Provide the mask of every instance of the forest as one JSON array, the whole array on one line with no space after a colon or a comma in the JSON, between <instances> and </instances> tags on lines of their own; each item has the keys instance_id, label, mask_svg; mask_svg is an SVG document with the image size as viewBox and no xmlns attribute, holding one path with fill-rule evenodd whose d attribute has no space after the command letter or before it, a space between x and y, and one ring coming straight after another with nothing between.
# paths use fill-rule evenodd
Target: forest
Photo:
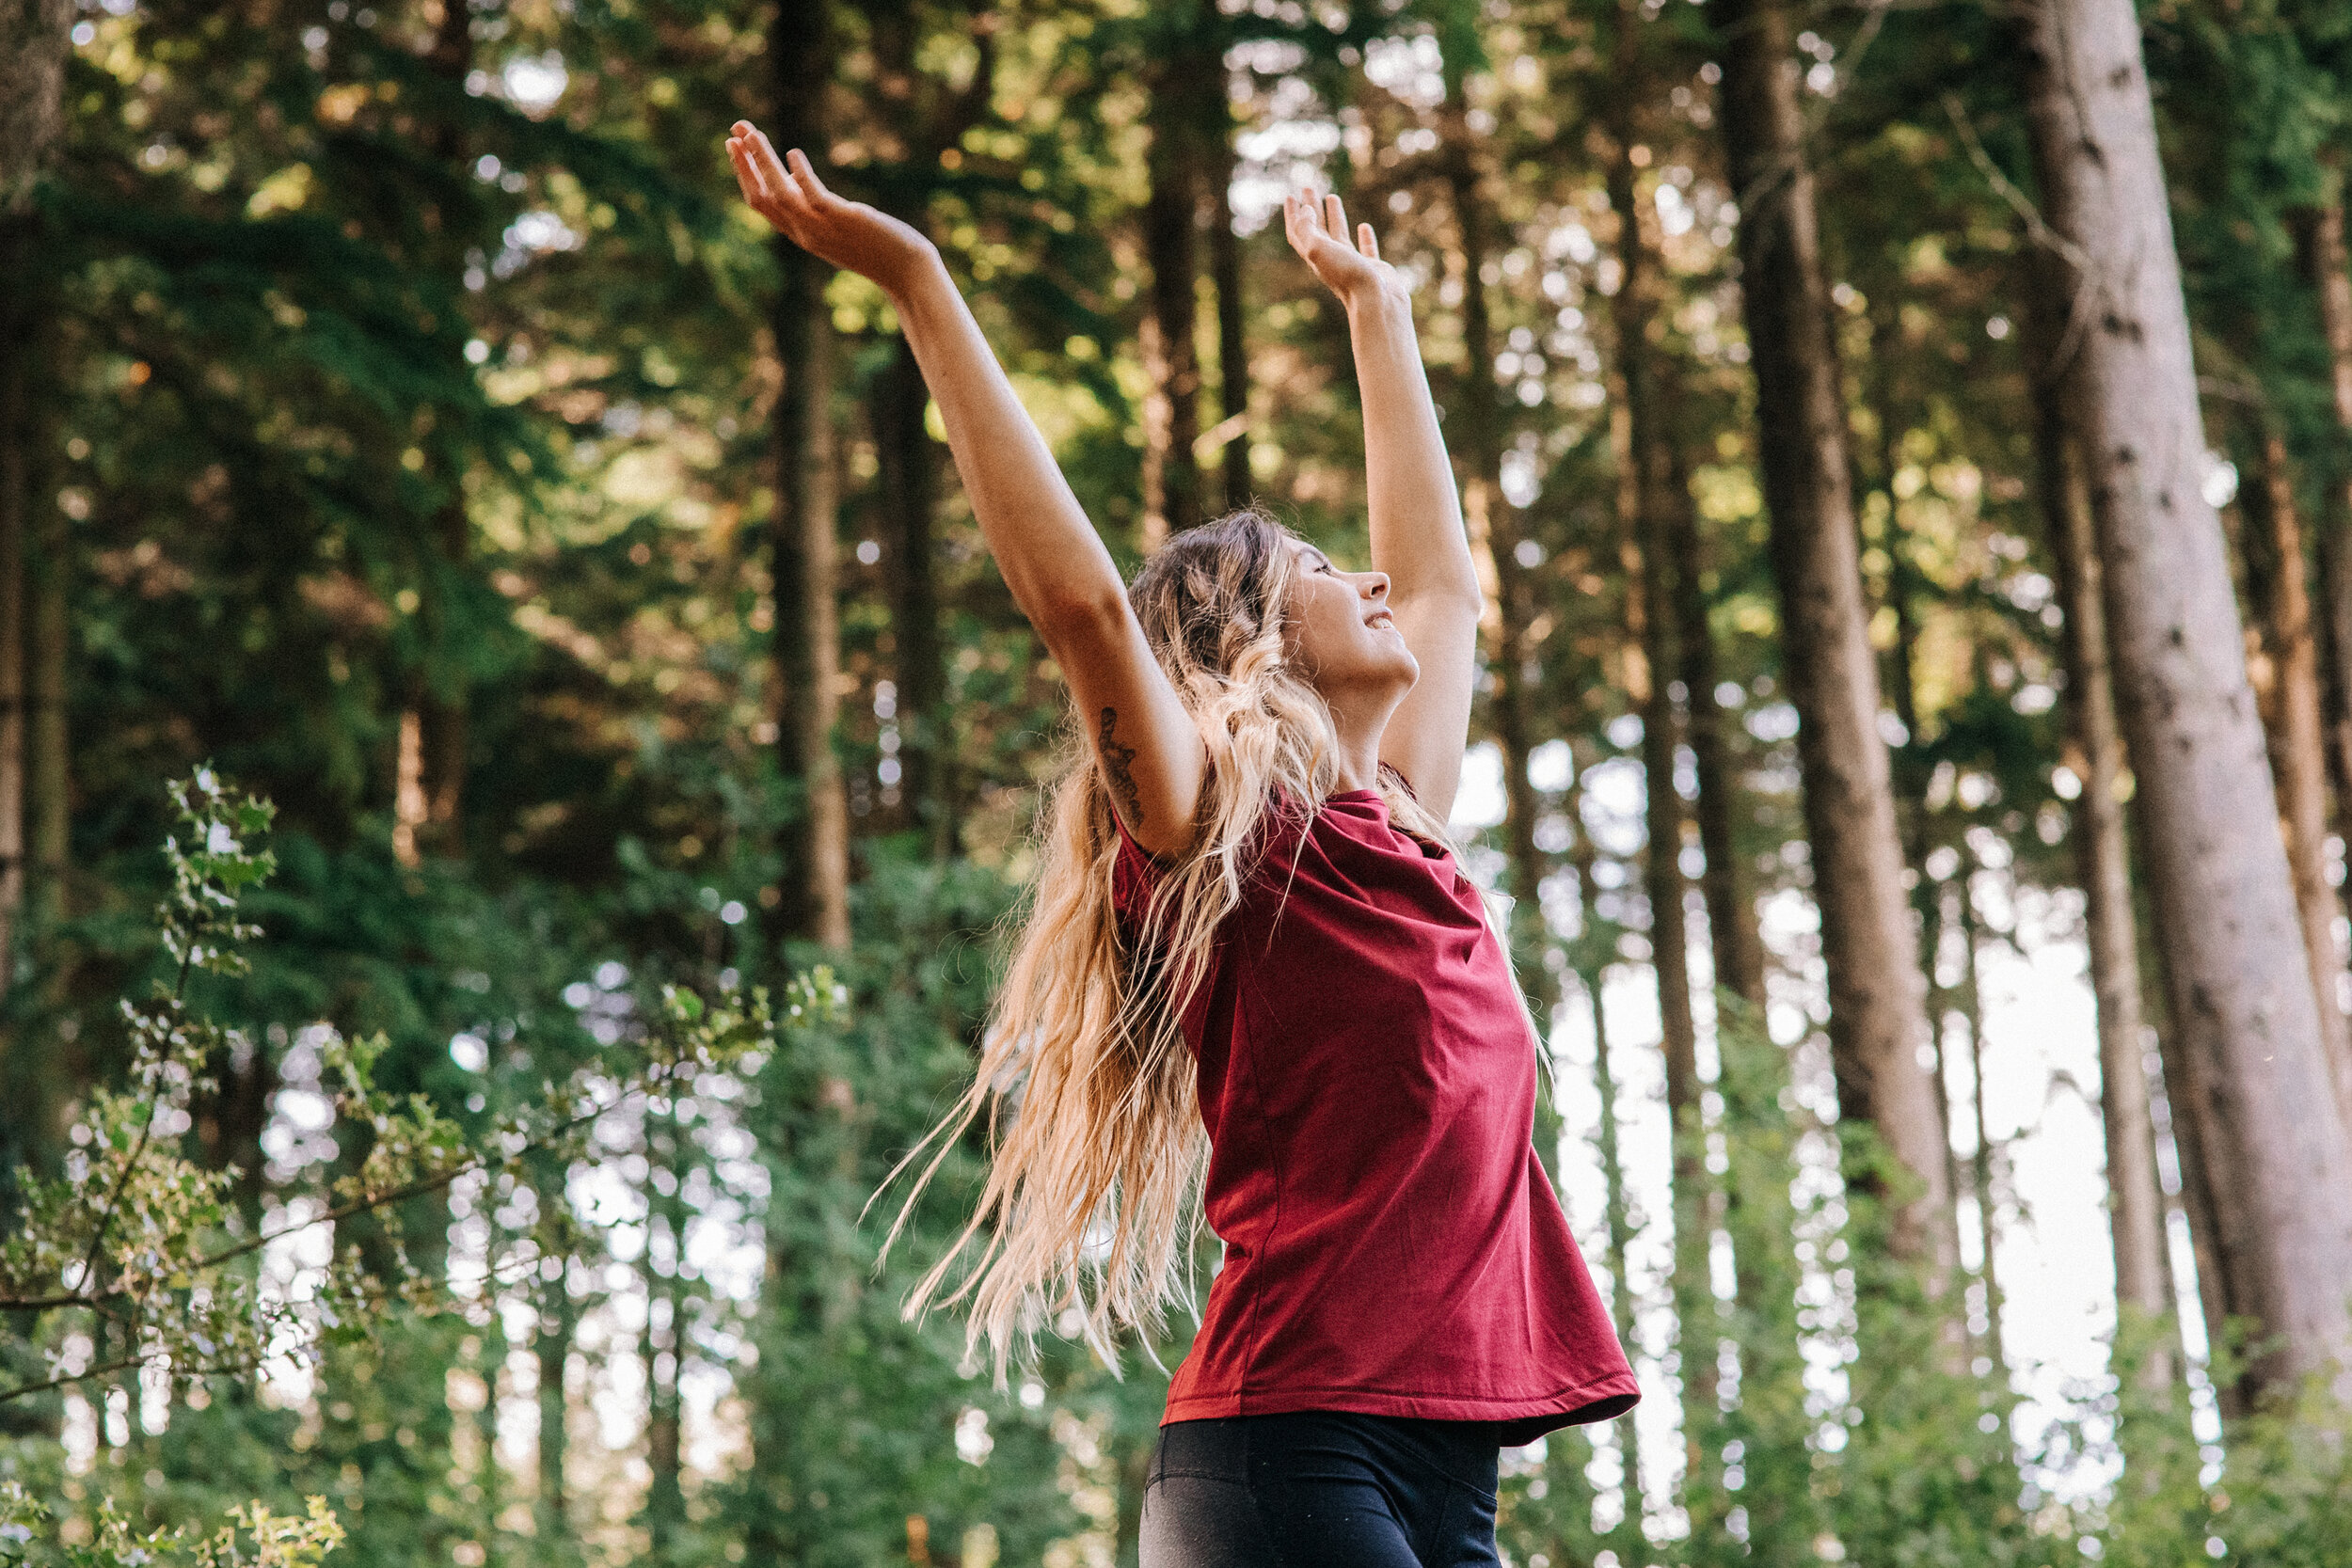
<instances>
[{"instance_id":1,"label":"forest","mask_svg":"<svg viewBox=\"0 0 2352 1568\"><path fill-rule=\"evenodd\" d=\"M1134 1563L1146 1464L1190 1323L1105 1356L1056 1333L1000 1384L951 1309L906 1322L900 1305L969 1216L988 1148L969 1133L882 1249L907 1186L884 1181L969 1082L1048 784L1084 754L1061 681L989 558L889 299L781 241L739 198L722 143L744 117L937 246L1122 571L1191 526L1252 503L1345 563L1365 562L1365 451L1345 319L1282 240L1285 191L1337 191L1406 276L1486 598L1472 744L1452 825L1548 1032L1534 1138L1643 1384L1636 1412L1504 1452L1498 1544L1514 1568L1761 1564L2343 1568L2352 1544L2352 971L2344 884L2352 801L2352 9L2317 0L0 0L0 1564L545 1567Z\"/></svg>"}]
</instances>

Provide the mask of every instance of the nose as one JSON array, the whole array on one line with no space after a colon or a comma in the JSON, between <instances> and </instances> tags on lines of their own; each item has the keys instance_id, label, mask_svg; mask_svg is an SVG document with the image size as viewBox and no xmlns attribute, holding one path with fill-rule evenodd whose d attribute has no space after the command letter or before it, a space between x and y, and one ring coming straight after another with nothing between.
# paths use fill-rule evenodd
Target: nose
<instances>
[{"instance_id":1,"label":"nose","mask_svg":"<svg viewBox=\"0 0 2352 1568\"><path fill-rule=\"evenodd\" d=\"M1359 574L1361 580L1360 591L1365 598L1375 602L1387 598L1391 588L1391 579L1386 574L1375 571Z\"/></svg>"}]
</instances>

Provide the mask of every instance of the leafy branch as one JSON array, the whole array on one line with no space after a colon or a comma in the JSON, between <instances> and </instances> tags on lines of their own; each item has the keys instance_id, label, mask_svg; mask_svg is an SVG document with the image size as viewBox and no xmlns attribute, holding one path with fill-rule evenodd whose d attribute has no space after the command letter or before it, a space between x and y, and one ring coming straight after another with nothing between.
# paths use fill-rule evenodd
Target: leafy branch
<instances>
[{"instance_id":1,"label":"leafy branch","mask_svg":"<svg viewBox=\"0 0 2352 1568\"><path fill-rule=\"evenodd\" d=\"M92 1539L82 1544L66 1546L40 1560L71 1568L316 1568L322 1558L343 1544L344 1528L322 1497L312 1496L301 1514L278 1514L259 1501L231 1508L227 1523L209 1535L192 1537L184 1528L136 1532L108 1498L101 1503ZM0 1568L24 1568L40 1528L48 1522L49 1510L14 1481L0 1484Z\"/></svg>"},{"instance_id":2,"label":"leafy branch","mask_svg":"<svg viewBox=\"0 0 2352 1568\"><path fill-rule=\"evenodd\" d=\"M413 1266L400 1243L399 1207L472 1176L523 1180L527 1163L583 1157L593 1123L640 1095L668 1096L707 1072L734 1071L776 1047L779 1033L830 1017L840 992L823 969L793 980L778 1006L763 988L706 1000L691 991L665 987L658 1022L626 1064L596 1063L543 1085L540 1101L501 1115L478 1146L424 1095L388 1095L373 1076L389 1042L326 1034L319 1049L337 1125L364 1132L366 1154L342 1176L299 1176L270 1190L275 1220L252 1224L230 1199L240 1171L200 1165L183 1149L194 1097L217 1091L215 1065L244 1043L236 1033L189 1012L184 990L194 970L238 977L249 969L241 948L262 933L239 915L241 898L274 872L274 856L254 845L267 832L274 808L201 770L171 787L178 823L164 844L173 880L156 916L176 978L146 1004L122 1004L135 1052L127 1088L93 1094L60 1178L19 1174L24 1201L16 1232L0 1249L0 1311L20 1316L19 1339L42 1348L48 1373L0 1387L0 1403L136 1368L182 1386L209 1376L263 1374L270 1361L361 1337L394 1301L428 1313L448 1304L450 1284ZM389 1241L373 1262L359 1245L347 1243L297 1291L271 1258L295 1236L368 1215ZM533 1238L540 1255L567 1252L567 1205L545 1206Z\"/></svg>"}]
</instances>

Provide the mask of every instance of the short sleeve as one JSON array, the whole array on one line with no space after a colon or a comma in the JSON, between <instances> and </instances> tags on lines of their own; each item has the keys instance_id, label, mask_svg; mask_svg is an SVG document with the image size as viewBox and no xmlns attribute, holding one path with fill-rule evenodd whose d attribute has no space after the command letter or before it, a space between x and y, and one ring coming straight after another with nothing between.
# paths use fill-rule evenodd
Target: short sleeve
<instances>
[{"instance_id":1,"label":"short sleeve","mask_svg":"<svg viewBox=\"0 0 2352 1568\"><path fill-rule=\"evenodd\" d=\"M1134 838L1115 810L1111 814L1120 845L1113 870L1112 899L1115 911L1132 927L1141 927L1152 897L1169 869Z\"/></svg>"}]
</instances>

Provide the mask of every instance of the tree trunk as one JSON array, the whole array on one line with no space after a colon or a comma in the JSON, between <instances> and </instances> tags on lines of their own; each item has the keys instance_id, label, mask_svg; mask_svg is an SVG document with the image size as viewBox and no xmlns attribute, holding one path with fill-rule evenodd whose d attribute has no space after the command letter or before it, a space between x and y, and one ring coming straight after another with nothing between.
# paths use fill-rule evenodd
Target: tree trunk
<instances>
[{"instance_id":1,"label":"tree trunk","mask_svg":"<svg viewBox=\"0 0 2352 1568\"><path fill-rule=\"evenodd\" d=\"M2322 204L2302 214L2296 235L2304 274L2313 289L2329 361L2333 411L2338 431L2352 440L2352 259L2347 258L2341 168L2328 166ZM2332 696L2329 728L2340 787L2352 792L2352 547L2347 547L2346 531L2352 529L2352 464L2335 473L2318 535L2326 639L2330 657L2328 684Z\"/></svg>"},{"instance_id":2,"label":"tree trunk","mask_svg":"<svg viewBox=\"0 0 2352 1568\"><path fill-rule=\"evenodd\" d=\"M469 699L462 681L453 673L445 689L427 683L421 706L421 731L422 841L439 855L457 856L463 849L462 799L469 753ZM460 488L435 518L443 572L452 578L465 569L470 551L470 517ZM435 615L446 657L459 633L447 626L445 610ZM451 475L453 488L461 485L460 476Z\"/></svg>"},{"instance_id":3,"label":"tree trunk","mask_svg":"<svg viewBox=\"0 0 2352 1568\"><path fill-rule=\"evenodd\" d=\"M2044 214L2066 253L2073 309L2061 372L2069 417L2085 454L2099 540L2122 727L2134 763L2157 929L2180 1006L2173 1034L2208 1089L2208 1147L2223 1251L2242 1256L2249 1307L2280 1348L2248 1369L2252 1389L2283 1388L2293 1377L2352 1359L2352 1205L2312 1202L2312 1194L2352 1191L2352 1141L2325 1050L2284 846L2273 823L2245 804L2272 798L2262 729L2248 685L2241 628L2217 516L2202 496L2204 448L2188 329L2136 15L2130 0L2043 0L2026 14L2028 119Z\"/></svg>"},{"instance_id":4,"label":"tree trunk","mask_svg":"<svg viewBox=\"0 0 2352 1568\"><path fill-rule=\"evenodd\" d=\"M2139 968L2124 806L2119 796L2125 769L2117 723L2090 498L2079 458L2065 429L2058 385L2039 364L2032 378L2038 499L2056 573L2062 620L2060 648L2074 767L2081 781L2071 836L2085 901L2086 942L2097 1010L2109 1208L2119 1304L2158 1320L2171 1311L2172 1299L2146 1069ZM2033 343L2054 343L2060 324L2040 316L2027 321ZM2173 1375L2169 1356L2157 1356L2146 1369L2151 1385L2169 1383Z\"/></svg>"},{"instance_id":5,"label":"tree trunk","mask_svg":"<svg viewBox=\"0 0 2352 1568\"><path fill-rule=\"evenodd\" d=\"M1196 526L1203 519L1202 485L1194 449L1200 436L1199 403L1201 377L1197 346L1198 227L1204 172L1200 131L1203 87L1216 91L1217 109L1223 108L1221 62L1203 58L1200 50L1185 47L1166 62L1153 86L1153 128L1147 158L1148 194L1142 215L1143 242L1151 274L1148 300L1150 331L1145 340L1146 363L1157 406L1148 423L1149 438L1158 445L1157 520L1147 517L1145 531L1164 536Z\"/></svg>"},{"instance_id":6,"label":"tree trunk","mask_svg":"<svg viewBox=\"0 0 2352 1568\"><path fill-rule=\"evenodd\" d=\"M543 1560L563 1560L572 1537L568 1496L568 1409L566 1370L577 1329L577 1312L563 1276L546 1285L546 1297L533 1345L538 1369L536 1397L539 1412L537 1452L536 1531Z\"/></svg>"},{"instance_id":7,"label":"tree trunk","mask_svg":"<svg viewBox=\"0 0 2352 1568\"><path fill-rule=\"evenodd\" d=\"M1842 1117L1874 1122L1888 1151L1915 1177L1919 1190L1892 1215L1894 1245L1948 1270L1945 1133L1919 1051L1926 1040L1923 981L1908 902L1884 745L1879 734L1880 690L1863 603L1839 380L1830 331L1812 180L1804 156L1787 19L1778 0L1727 0L1720 24L1723 131L1741 217L1739 237L1744 310L1757 379L1763 476L1790 696L1800 715L1799 756L1831 1008L1829 1033Z\"/></svg>"},{"instance_id":8,"label":"tree trunk","mask_svg":"<svg viewBox=\"0 0 2352 1568\"><path fill-rule=\"evenodd\" d=\"M1979 1240L1982 1259L1979 1275L1984 1288L1985 1344L1997 1378L2006 1379L2001 1316L2003 1302L1996 1258L1998 1232L1995 1186L1995 1158L1985 1110L1983 1012L1980 974L1981 933L1973 897L1973 878L1980 868L1974 855L1963 847L1961 870L1955 883L1963 967L1960 990L1971 1069L1971 1103L1975 1146L1968 1174L1978 1210Z\"/></svg>"},{"instance_id":9,"label":"tree trunk","mask_svg":"<svg viewBox=\"0 0 2352 1568\"><path fill-rule=\"evenodd\" d=\"M2153 971L2161 983L2142 999L2156 998L2163 1014L2158 1025L2165 1108L2181 1181L2181 1206L2189 1229L2200 1307L2208 1336L2218 1336L2225 1323L2249 1314L2249 1269L2244 1255L2229 1248L2234 1238L2225 1232L2215 1187L2217 1175L2210 1151L2217 1145L2216 1119L2207 1075L2181 1042L2177 1021L2186 1012L2177 990L2178 978L2152 940L2141 954L2143 973ZM2226 1421L2245 1413L2249 1389L2238 1381L2217 1386L2219 1412ZM2141 802L2136 795L2132 814L2133 835L2144 840L2149 829ZM2141 931L2153 934L2153 919L2142 918Z\"/></svg>"},{"instance_id":10,"label":"tree trunk","mask_svg":"<svg viewBox=\"0 0 2352 1568\"><path fill-rule=\"evenodd\" d=\"M27 213L32 187L46 167L62 124L61 89L75 7L72 0L0 0L0 216L15 217Z\"/></svg>"},{"instance_id":11,"label":"tree trunk","mask_svg":"<svg viewBox=\"0 0 2352 1568\"><path fill-rule=\"evenodd\" d=\"M62 126L61 91L74 8L72 0L0 0L0 995L13 983L26 882L27 721L25 594L27 544L33 532L53 528L36 499L40 483L40 403L33 393L33 376L48 318L40 218L31 202L35 185L47 167Z\"/></svg>"},{"instance_id":12,"label":"tree trunk","mask_svg":"<svg viewBox=\"0 0 2352 1568\"><path fill-rule=\"evenodd\" d=\"M884 558L889 589L900 778L897 786L905 820L933 830L936 729L945 677L940 641L934 519L937 486L937 454L925 424L929 392L913 352L902 338L881 374L871 409L885 526Z\"/></svg>"},{"instance_id":13,"label":"tree trunk","mask_svg":"<svg viewBox=\"0 0 2352 1568\"><path fill-rule=\"evenodd\" d=\"M1642 706L1649 849L1645 857L1645 886L1651 908L1653 960L1659 982L1669 1107L1677 1127L1696 1111L1695 1027L1691 1001L1679 856L1683 810L1674 781L1678 736L1670 679L1679 661L1673 633L1677 595L1669 515L1688 502L1672 495L1669 434L1662 426L1657 386L1661 369L1650 334L1660 283L1655 257L1641 229L1633 162L1632 102L1638 61L1632 42L1641 19L1637 5L1621 3L1617 19L1618 90L1613 98L1612 131L1616 145L1606 175L1617 224L1621 281L1611 304L1632 484L1618 487L1633 511L1621 521L1641 557L1635 623L1647 676L1645 690L1629 693Z\"/></svg>"},{"instance_id":14,"label":"tree trunk","mask_svg":"<svg viewBox=\"0 0 2352 1568\"><path fill-rule=\"evenodd\" d=\"M25 692L25 545L35 483L33 455L36 444L29 383L39 328L30 302L36 220L28 214L0 214L0 996L14 984L24 888Z\"/></svg>"},{"instance_id":15,"label":"tree trunk","mask_svg":"<svg viewBox=\"0 0 2352 1568\"><path fill-rule=\"evenodd\" d=\"M835 575L835 458L832 412L834 354L822 287L830 270L781 236L774 241L780 285L771 306L771 328L782 378L771 429L777 499L771 527L775 648L781 699L777 740L780 773L800 785L800 808L785 826L776 931L780 937L843 948L849 944L849 811L833 738L839 701L839 656ZM836 42L829 0L784 0L773 17L768 40L771 135L779 147L800 146L816 155L830 147L827 98L833 83ZM744 1381L749 1476L771 1479L787 1469L797 1412L779 1406L774 1377L762 1374ZM792 1518L779 1503L780 1482L769 1479L745 1488L744 1547L751 1568L780 1568L800 1558ZM777 1299L788 1278L772 1264L784 1246L780 1215L763 1222L771 1265L761 1285L763 1322L773 1323L785 1309Z\"/></svg>"},{"instance_id":16,"label":"tree trunk","mask_svg":"<svg viewBox=\"0 0 2352 1568\"><path fill-rule=\"evenodd\" d=\"M1760 1012L1766 1002L1763 951L1756 914L1738 845L1739 784L1726 721L1717 696L1719 676L1704 573L1706 557L1685 463L1671 418L1667 419L1668 483L1664 486L1661 544L1677 567L1672 576L1677 673L1686 689L1685 737L1692 752L1699 790L1693 812L1706 865L1700 881L1707 910L1717 988ZM1670 412L1677 402L1670 380L1661 389L1661 404Z\"/></svg>"},{"instance_id":17,"label":"tree trunk","mask_svg":"<svg viewBox=\"0 0 2352 1568\"><path fill-rule=\"evenodd\" d=\"M423 739L421 695L410 681L409 700L404 705L396 722L393 779L393 816L391 845L397 863L406 868L421 864L420 832L426 815L423 781Z\"/></svg>"},{"instance_id":18,"label":"tree trunk","mask_svg":"<svg viewBox=\"0 0 2352 1568\"><path fill-rule=\"evenodd\" d=\"M643 1348L647 1396L646 1441L650 1481L644 1506L650 1561L664 1568L675 1562L686 1518L682 1484L682 1381L689 1347L684 1194L689 1162L689 1134L679 1119L673 1098L665 1111L645 1113L645 1149L649 1178L643 1189L650 1220L660 1220L669 1242L668 1272L660 1271L651 1226L642 1258L648 1307ZM670 1179L666 1195L650 1180L650 1173L666 1171Z\"/></svg>"},{"instance_id":19,"label":"tree trunk","mask_svg":"<svg viewBox=\"0 0 2352 1568\"><path fill-rule=\"evenodd\" d=\"M1578 946L1581 958L1573 966L1591 1012L1596 1055L1596 1085L1598 1101L1597 1149L1602 1168L1612 1307L1617 1334L1629 1359L1636 1352L1634 1300L1628 1268L1631 1228L1619 1146L1616 1098L1603 991L1606 967L1594 931L1598 918L1593 896L1597 851L1583 826L1581 809L1586 758L1579 754L1566 804L1574 836L1571 851L1580 910ZM1624 1528L1630 1538L1639 1539L1644 1511L1637 1422L1613 1423L1624 1459Z\"/></svg>"},{"instance_id":20,"label":"tree trunk","mask_svg":"<svg viewBox=\"0 0 2352 1568\"><path fill-rule=\"evenodd\" d=\"M773 244L780 279L769 320L781 379L771 429L777 506L771 525L775 655L780 701L777 744L780 773L799 792L798 807L784 827L776 934L837 949L848 945L848 810L833 738L839 703L834 459L831 406L834 358L830 322L821 293L828 268L780 235ZM778 145L822 152L828 142L825 99L832 78L834 40L827 0L795 0L779 9L771 34L771 132Z\"/></svg>"},{"instance_id":21,"label":"tree trunk","mask_svg":"<svg viewBox=\"0 0 2352 1568\"><path fill-rule=\"evenodd\" d=\"M428 657L445 662L443 681L421 680L418 709L421 727L419 817L412 827L414 842L441 855L457 856L463 849L462 800L469 749L469 695L455 669L454 652L465 630L450 626L443 585L456 581L470 558L471 529L461 465L438 476L448 492L434 519L432 538L439 570L426 580L423 623L427 632ZM433 42L425 56L426 67L453 87L460 87L474 66L475 54L469 0L439 0ZM465 140L454 124L445 121L428 138L429 149L453 178L463 178L471 160ZM436 214L437 262L453 277L462 265L463 239L445 214Z\"/></svg>"},{"instance_id":22,"label":"tree trunk","mask_svg":"<svg viewBox=\"0 0 2352 1568\"><path fill-rule=\"evenodd\" d=\"M1915 879L1911 898L1918 938L1930 1054L1928 1079L1932 1091L1938 1125L1946 1131L1942 1145L1947 1191L1952 1195L1946 1243L1958 1258L1960 1202L1974 1195L1982 1208L1982 1193L1967 1184L1952 1142L1947 1047L1951 1015L1950 993L1942 982L1942 953L1947 932L1958 924L1947 915L1947 888L1927 874L1939 822L1926 801L1931 775L1915 752L1889 754L1890 785L1896 790L1899 830L1908 868ZM1917 618L1913 604L1914 578L1896 486L1899 459L1895 431L1897 403L1890 372L1895 348L1873 329L1880 475L1887 506L1883 547L1888 562L1883 605L1891 611L1894 633L1886 659L1887 694L1906 739L1915 743L1923 733L1916 690Z\"/></svg>"},{"instance_id":23,"label":"tree trunk","mask_svg":"<svg viewBox=\"0 0 2352 1568\"><path fill-rule=\"evenodd\" d=\"M1534 616L1532 596L1518 549L1524 535L1519 514L1502 494L1502 411L1495 393L1492 312L1482 271L1492 245L1490 221L1471 135L1459 113L1445 116L1447 185L1454 209L1463 281L1464 372L1449 403L1470 532L1487 542L1497 590L1490 663L1496 685L1490 719L1502 757L1506 807L1504 827L1510 892L1514 899L1514 958L1526 960L1532 932L1540 922L1539 891L1544 861L1535 844L1534 824L1541 803L1526 771L1533 740L1525 632ZM1461 95L1454 91L1447 102L1457 105Z\"/></svg>"},{"instance_id":24,"label":"tree trunk","mask_svg":"<svg viewBox=\"0 0 2352 1568\"><path fill-rule=\"evenodd\" d=\"M2339 905L2326 870L2328 765L2320 699L2319 673L2299 512L2284 438L2265 420L2251 432L2252 471L2239 494L2246 521L2243 541L2249 596L2263 657L2250 671L2269 754L2279 816L2314 991L2323 1047L2335 1070L2340 1101L2352 1116L2352 1036L2341 1002L2345 967L2338 952L2334 929Z\"/></svg>"},{"instance_id":25,"label":"tree trunk","mask_svg":"<svg viewBox=\"0 0 2352 1568\"><path fill-rule=\"evenodd\" d=\"M942 446L927 430L929 392L911 347L901 338L874 391L873 426L878 451L884 531L884 565L890 586L900 779L897 787L905 821L925 832L937 857L954 853L960 828L950 800L954 767L940 624L935 529ZM916 8L900 2L869 11L868 30L877 68L876 100L911 153L907 168L932 174L985 111L993 88L995 15L981 11L969 24L979 56L964 87L950 90L918 70L916 56L924 24ZM887 188L882 204L896 217L928 233L931 188L918 181Z\"/></svg>"},{"instance_id":26,"label":"tree trunk","mask_svg":"<svg viewBox=\"0 0 2352 1568\"><path fill-rule=\"evenodd\" d=\"M1661 284L1655 255L1642 229L1633 159L1635 101L1643 84L1637 40L1643 14L1631 0L1621 0L1615 21L1616 80L1609 112L1613 148L1605 177L1617 223L1616 251L1622 273L1610 308L1625 418L1625 453L1634 482L1618 489L1633 509L1622 521L1640 556L1636 624L1646 678L1645 689L1628 693L1641 705L1647 839L1644 861L1652 966L1659 999L1672 1148L1675 1302L1681 1340L1688 1472L1696 1484L1702 1461L1700 1435L1718 1404L1714 1337L1705 1326L1714 1306L1708 1281L1709 1222L1682 870L1679 863L1684 810L1675 781L1678 735L1671 675L1679 664L1674 636L1676 566L1668 515L1688 502L1672 495L1671 437L1661 420L1662 355L1649 336Z\"/></svg>"},{"instance_id":27,"label":"tree trunk","mask_svg":"<svg viewBox=\"0 0 2352 1568\"><path fill-rule=\"evenodd\" d=\"M1650 914L1651 958L1659 990L1669 1112L1677 1126L1676 1173L1695 1200L1701 1188L1695 1024L1690 986L1687 919L1683 902L1685 881L1679 865L1683 816L1682 802L1674 782L1677 751L1676 712L1661 672L1672 668L1672 649L1664 644L1661 601L1670 596L1657 578L1666 574L1661 551L1644 554L1644 648L1651 673L1642 710L1647 845L1645 854L1645 888Z\"/></svg>"},{"instance_id":28,"label":"tree trunk","mask_svg":"<svg viewBox=\"0 0 2352 1568\"><path fill-rule=\"evenodd\" d=\"M1618 1336L1629 1357L1635 1354L1635 1313L1628 1263L1632 1230L1629 1216L1629 1203L1620 1152L1616 1104L1617 1093L1611 1063L1611 1043L1602 996L1605 969L1595 963L1578 974L1592 1014L1595 1036L1597 1086L1598 1101L1598 1145L1605 1185L1609 1266L1613 1275L1613 1298ZM1636 1422L1613 1423L1623 1456L1624 1530L1638 1539L1645 1512Z\"/></svg>"},{"instance_id":29,"label":"tree trunk","mask_svg":"<svg viewBox=\"0 0 2352 1568\"><path fill-rule=\"evenodd\" d=\"M1924 978L1928 989L1927 1010L1931 1049L1930 1078L1939 1120L1947 1131L1944 1147L1947 1186L1953 1197L1949 1217L1950 1243L1957 1258L1960 1200L1971 1195L1947 1130L1952 1126L1952 1109L1949 1101L1947 1044L1952 1014L1949 992L1941 980L1943 950L1947 933L1958 924L1948 912L1949 887L1928 878L1925 871L1926 850L1922 842L1915 841L1910 863L1918 873L1925 904L1921 910Z\"/></svg>"},{"instance_id":30,"label":"tree trunk","mask_svg":"<svg viewBox=\"0 0 2352 1568\"><path fill-rule=\"evenodd\" d=\"M1223 507L1230 512L1248 505L1252 491L1248 428L1249 382L1240 238L1234 231L1231 190L1236 161L1231 112L1220 90L1215 103L1216 113L1211 122L1209 215L1210 267L1217 303L1221 423L1226 436L1221 448Z\"/></svg>"},{"instance_id":31,"label":"tree trunk","mask_svg":"<svg viewBox=\"0 0 2352 1568\"><path fill-rule=\"evenodd\" d=\"M480 1458L475 1479L477 1502L484 1517L495 1520L502 1514L508 1481L498 1454L501 1397L509 1350L504 1316L499 1306L497 1278L493 1272L481 1287L489 1311L479 1338L478 1369L484 1388L483 1404L473 1413L474 1441Z\"/></svg>"},{"instance_id":32,"label":"tree trunk","mask_svg":"<svg viewBox=\"0 0 2352 1568\"><path fill-rule=\"evenodd\" d=\"M46 930L65 914L70 847L71 785L66 702L71 633L69 600L72 537L69 519L59 507L36 507L28 544L27 594L30 601L27 649L26 785L28 874L25 901L30 929Z\"/></svg>"}]
</instances>

